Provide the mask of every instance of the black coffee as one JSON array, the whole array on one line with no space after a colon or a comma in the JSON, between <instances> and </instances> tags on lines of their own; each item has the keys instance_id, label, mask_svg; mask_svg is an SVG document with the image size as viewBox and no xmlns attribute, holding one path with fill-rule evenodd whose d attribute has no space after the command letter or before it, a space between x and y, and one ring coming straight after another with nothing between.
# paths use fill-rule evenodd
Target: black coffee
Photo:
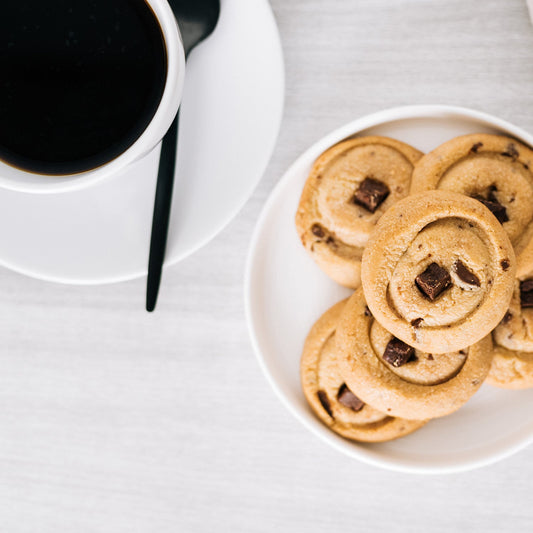
<instances>
[{"instance_id":1,"label":"black coffee","mask_svg":"<svg viewBox=\"0 0 533 533\"><path fill-rule=\"evenodd\" d=\"M12 0L2 3L0 10L0 159L14 166L37 173L58 175L76 173L95 168L117 157L137 140L154 116L163 94L167 73L167 55L161 29L150 7L142 0Z\"/></svg>"}]
</instances>

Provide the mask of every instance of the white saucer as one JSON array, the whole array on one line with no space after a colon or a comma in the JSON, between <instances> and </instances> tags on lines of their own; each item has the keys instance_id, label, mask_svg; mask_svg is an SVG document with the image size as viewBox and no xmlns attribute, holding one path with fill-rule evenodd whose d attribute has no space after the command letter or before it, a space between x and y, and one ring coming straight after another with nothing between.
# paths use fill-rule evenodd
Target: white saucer
<instances>
[{"instance_id":1,"label":"white saucer","mask_svg":"<svg viewBox=\"0 0 533 533\"><path fill-rule=\"evenodd\" d=\"M472 399L457 412L447 417L432 421L418 432L404 438L384 444L360 444L343 439L322 425L308 407L301 389L299 373L299 361L304 341L311 326L329 307L351 293L326 277L307 254L300 242L294 226L294 217L304 183L314 160L328 147L351 135L387 135L409 143L423 151L429 151L448 139L461 134L479 132L501 132L517 137L533 147L533 136L506 122L486 114L449 106L414 106L392 109L362 118L335 131L315 144L298 159L283 177L269 199L258 221L248 258L245 287L247 321L256 353L264 373L278 396L299 421L330 445L350 456L368 463L400 471L426 473L442 473L469 469L491 463L510 455L533 441L533 390L507 391L484 385Z\"/></svg>"},{"instance_id":2,"label":"white saucer","mask_svg":"<svg viewBox=\"0 0 533 533\"><path fill-rule=\"evenodd\" d=\"M166 266L185 258L212 239L238 212L249 197L263 174L275 144L282 116L284 93L283 56L277 27L268 0L222 0L221 16L215 33L191 54L187 67L185 90L182 104L178 160L166 262ZM33 277L64 283L91 284L115 282L146 275L156 177L160 146L149 155L113 178L75 192L45 195L33 195L0 189L0 264Z\"/></svg>"}]
</instances>

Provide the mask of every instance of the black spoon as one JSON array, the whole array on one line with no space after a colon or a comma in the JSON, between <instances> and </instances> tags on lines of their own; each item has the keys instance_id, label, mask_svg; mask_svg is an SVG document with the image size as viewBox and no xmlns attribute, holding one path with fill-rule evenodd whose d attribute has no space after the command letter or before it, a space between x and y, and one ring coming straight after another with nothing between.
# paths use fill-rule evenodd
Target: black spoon
<instances>
[{"instance_id":1,"label":"black spoon","mask_svg":"<svg viewBox=\"0 0 533 533\"><path fill-rule=\"evenodd\" d=\"M167 239L172 197L177 147L179 116L179 111L163 140L158 173L153 215L148 272L146 300L146 310L151 312L155 309L161 278ZM183 42L186 59L193 48L209 36L215 28L218 21L220 10L220 0L168 0L178 22Z\"/></svg>"}]
</instances>

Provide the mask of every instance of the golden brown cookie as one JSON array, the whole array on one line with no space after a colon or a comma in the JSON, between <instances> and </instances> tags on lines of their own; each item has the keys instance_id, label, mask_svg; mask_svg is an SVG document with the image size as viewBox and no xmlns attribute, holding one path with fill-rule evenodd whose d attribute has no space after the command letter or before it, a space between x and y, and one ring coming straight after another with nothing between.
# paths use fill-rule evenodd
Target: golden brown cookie
<instances>
[{"instance_id":1,"label":"golden brown cookie","mask_svg":"<svg viewBox=\"0 0 533 533\"><path fill-rule=\"evenodd\" d=\"M413 165L423 155L418 150L404 143L389 138L373 136L348 139L330 148L317 159L304 186L296 216L296 227L303 245L321 269L334 280L344 286L355 288L360 285L360 266L363 249L378 219L391 205L408 194Z\"/></svg>"},{"instance_id":2,"label":"golden brown cookie","mask_svg":"<svg viewBox=\"0 0 533 533\"><path fill-rule=\"evenodd\" d=\"M412 179L411 194L434 189L454 191L479 199L488 207L498 219L507 233L515 250L517 261L517 275L521 278L533 269L533 152L530 148L510 137L486 134L473 134L455 138L443 144L423 157L415 166Z\"/></svg>"},{"instance_id":3,"label":"golden brown cookie","mask_svg":"<svg viewBox=\"0 0 533 533\"><path fill-rule=\"evenodd\" d=\"M391 207L380 220L364 252L362 264L362 280L365 297L372 313L382 326L406 343L428 353L447 353L467 348L489 334L498 324L507 310L513 291L516 261L511 243L501 225L483 204L462 194L446 191L429 191L405 198Z\"/></svg>"},{"instance_id":4,"label":"golden brown cookie","mask_svg":"<svg viewBox=\"0 0 533 533\"><path fill-rule=\"evenodd\" d=\"M387 414L408 419L424 419L444 416L457 410L479 389L489 371L492 357L492 345L490 335L465 350L440 354L419 351L399 340L381 326L374 318L366 305L362 288L359 288L349 299L339 320L336 335L341 373L347 386L356 391L360 398Z\"/></svg>"},{"instance_id":5,"label":"golden brown cookie","mask_svg":"<svg viewBox=\"0 0 533 533\"><path fill-rule=\"evenodd\" d=\"M513 298L508 311L500 323L493 332L494 354L491 370L487 378L487 383L503 388L518 389L533 387L533 278L521 281L516 280Z\"/></svg>"},{"instance_id":6,"label":"golden brown cookie","mask_svg":"<svg viewBox=\"0 0 533 533\"><path fill-rule=\"evenodd\" d=\"M336 323L346 303L346 299L331 308L314 324L306 340L301 361L301 377L304 393L311 407L322 422L338 434L353 440L367 442L378 442L390 440L409 434L424 425L424 421L405 420L387 415L362 402L345 384L339 372L335 339Z\"/></svg>"}]
</instances>

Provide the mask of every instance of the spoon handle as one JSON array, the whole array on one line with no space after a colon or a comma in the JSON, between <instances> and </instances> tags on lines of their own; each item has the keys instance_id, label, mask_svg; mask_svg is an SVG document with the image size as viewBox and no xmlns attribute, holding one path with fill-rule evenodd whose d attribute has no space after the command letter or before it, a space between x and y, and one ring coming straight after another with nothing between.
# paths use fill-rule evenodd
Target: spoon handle
<instances>
[{"instance_id":1,"label":"spoon handle","mask_svg":"<svg viewBox=\"0 0 533 533\"><path fill-rule=\"evenodd\" d=\"M146 301L146 311L151 312L155 309L160 285L166 247L171 208L175 169L178 133L179 115L179 110L169 129L163 138L158 172L152 226L148 270Z\"/></svg>"}]
</instances>

